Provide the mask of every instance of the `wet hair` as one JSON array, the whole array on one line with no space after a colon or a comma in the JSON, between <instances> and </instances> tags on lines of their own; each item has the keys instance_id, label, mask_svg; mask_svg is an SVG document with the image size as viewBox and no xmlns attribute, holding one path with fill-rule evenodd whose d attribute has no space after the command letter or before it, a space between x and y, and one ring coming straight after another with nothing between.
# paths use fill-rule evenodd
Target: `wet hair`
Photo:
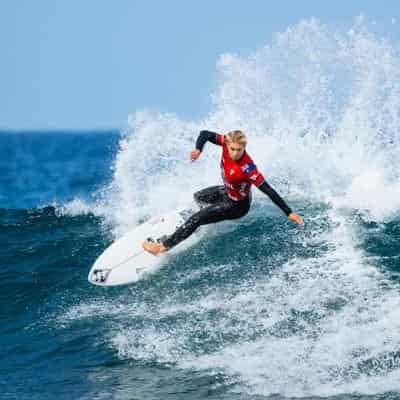
<instances>
[{"instance_id":1,"label":"wet hair","mask_svg":"<svg viewBox=\"0 0 400 400\"><path fill-rule=\"evenodd\" d=\"M240 130L232 130L234 131L231 131L226 135L226 139L228 143L236 143L246 146L247 142L247 138L244 132Z\"/></svg>"}]
</instances>

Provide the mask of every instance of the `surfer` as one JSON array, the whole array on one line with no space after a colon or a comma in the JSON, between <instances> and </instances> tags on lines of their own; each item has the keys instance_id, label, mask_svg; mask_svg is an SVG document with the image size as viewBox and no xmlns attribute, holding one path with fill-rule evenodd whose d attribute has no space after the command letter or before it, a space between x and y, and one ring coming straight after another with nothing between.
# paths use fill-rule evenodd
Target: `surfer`
<instances>
[{"instance_id":1,"label":"surfer","mask_svg":"<svg viewBox=\"0 0 400 400\"><path fill-rule=\"evenodd\" d=\"M281 197L267 182L246 151L247 137L241 130L232 131L225 135L203 130L198 136L194 150L190 154L190 160L194 161L198 159L207 141L222 147L221 170L224 185L209 187L194 193L194 198L201 208L194 214L172 234L156 241L149 239L142 243L143 249L155 255L165 252L191 235L199 226L226 220L230 220L240 218L247 214L250 208L251 200L251 185L253 184L270 198L287 216L290 220L300 225L304 224L302 217L295 213L291 209Z\"/></svg>"}]
</instances>

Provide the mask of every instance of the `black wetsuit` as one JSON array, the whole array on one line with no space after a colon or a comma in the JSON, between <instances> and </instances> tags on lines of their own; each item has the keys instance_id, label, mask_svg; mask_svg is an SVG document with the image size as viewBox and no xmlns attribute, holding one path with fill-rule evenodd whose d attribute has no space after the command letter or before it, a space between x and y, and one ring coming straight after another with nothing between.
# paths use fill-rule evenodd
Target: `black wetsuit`
<instances>
[{"instance_id":1,"label":"black wetsuit","mask_svg":"<svg viewBox=\"0 0 400 400\"><path fill-rule=\"evenodd\" d=\"M227 187L228 184L225 180L225 185L213 186L204 189L194 193L194 199L200 205L201 209L193 215L171 235L161 240L165 247L170 248L176 245L192 234L199 226L226 220L230 220L240 218L247 214L250 208L251 200L251 191L249 190L248 195L244 195L240 200L235 200L229 194ZM261 174L258 174L262 177L262 181L257 187L263 192L288 216L292 211L290 208L274 189L265 181ZM205 131L201 131L196 143L196 148L201 151L207 141L218 144L222 137L215 132ZM249 166L246 163L245 167Z\"/></svg>"}]
</instances>

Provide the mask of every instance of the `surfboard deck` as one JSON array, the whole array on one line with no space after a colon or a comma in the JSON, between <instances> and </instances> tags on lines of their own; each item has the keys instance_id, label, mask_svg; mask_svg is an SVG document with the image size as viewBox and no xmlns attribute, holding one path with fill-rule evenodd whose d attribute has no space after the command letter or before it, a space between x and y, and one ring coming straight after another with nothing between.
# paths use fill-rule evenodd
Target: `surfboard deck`
<instances>
[{"instance_id":1,"label":"surfboard deck","mask_svg":"<svg viewBox=\"0 0 400 400\"><path fill-rule=\"evenodd\" d=\"M155 256L143 250L142 246L142 242L150 237L156 239L174 232L176 228L185 222L195 211L191 209L184 209L169 213L163 216L154 217L131 230L110 245L96 260L89 272L88 281L94 285L105 286L111 286L124 285L136 282L141 279L144 275L158 269L162 264L166 262L169 255L175 253L177 248L181 247L180 244L165 253Z\"/></svg>"}]
</instances>

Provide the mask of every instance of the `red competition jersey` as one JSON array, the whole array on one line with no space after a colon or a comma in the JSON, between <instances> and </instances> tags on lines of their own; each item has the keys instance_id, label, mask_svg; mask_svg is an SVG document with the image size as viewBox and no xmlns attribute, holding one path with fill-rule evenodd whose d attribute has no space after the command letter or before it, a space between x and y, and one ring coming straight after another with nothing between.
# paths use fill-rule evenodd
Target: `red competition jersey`
<instances>
[{"instance_id":1,"label":"red competition jersey","mask_svg":"<svg viewBox=\"0 0 400 400\"><path fill-rule=\"evenodd\" d=\"M251 158L246 151L240 159L236 161L230 158L228 149L226 144L225 135L217 134L217 144L222 146L221 167L221 172L223 180L228 196L232 199L236 201L244 199L249 195L251 188L251 184L258 186L264 181L264 177L259 171Z\"/></svg>"}]
</instances>

